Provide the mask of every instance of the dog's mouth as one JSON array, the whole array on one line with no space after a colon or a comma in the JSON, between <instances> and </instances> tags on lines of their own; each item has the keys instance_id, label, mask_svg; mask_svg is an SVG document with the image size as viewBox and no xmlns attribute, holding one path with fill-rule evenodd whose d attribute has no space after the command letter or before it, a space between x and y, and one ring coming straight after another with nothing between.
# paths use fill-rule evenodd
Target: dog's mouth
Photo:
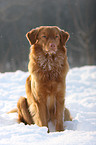
<instances>
[{"instance_id":1,"label":"dog's mouth","mask_svg":"<svg viewBox=\"0 0 96 145\"><path fill-rule=\"evenodd\" d=\"M52 50L50 50L46 52L50 55L55 54L56 54L56 51Z\"/></svg>"},{"instance_id":2,"label":"dog's mouth","mask_svg":"<svg viewBox=\"0 0 96 145\"><path fill-rule=\"evenodd\" d=\"M51 43L51 45L50 43L48 47L45 47L45 52L50 55L55 54L56 54L57 50L57 46L53 43Z\"/></svg>"}]
</instances>

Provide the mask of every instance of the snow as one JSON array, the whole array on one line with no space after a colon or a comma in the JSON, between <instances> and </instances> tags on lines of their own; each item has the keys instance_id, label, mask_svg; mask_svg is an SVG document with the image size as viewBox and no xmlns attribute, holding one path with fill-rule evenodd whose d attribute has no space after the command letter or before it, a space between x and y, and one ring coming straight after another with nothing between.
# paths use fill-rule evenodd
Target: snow
<instances>
[{"instance_id":1,"label":"snow","mask_svg":"<svg viewBox=\"0 0 96 145\"><path fill-rule=\"evenodd\" d=\"M6 114L6 112L10 111L11 109L16 108L16 105L18 100L21 95L26 97L25 90L25 83L26 79L29 74L28 72L16 71L17 72L4 73L0 73L0 145L53 145L96 145L96 66L83 66L85 67L69 69L70 70L67 76L66 95L66 107L70 110L71 114L73 117L73 121L66 121L64 124L66 129L62 132L53 132L47 133L47 127L39 127L36 125L25 125L22 123L18 124L16 121L17 117L17 113L10 114Z\"/></svg>"}]
</instances>

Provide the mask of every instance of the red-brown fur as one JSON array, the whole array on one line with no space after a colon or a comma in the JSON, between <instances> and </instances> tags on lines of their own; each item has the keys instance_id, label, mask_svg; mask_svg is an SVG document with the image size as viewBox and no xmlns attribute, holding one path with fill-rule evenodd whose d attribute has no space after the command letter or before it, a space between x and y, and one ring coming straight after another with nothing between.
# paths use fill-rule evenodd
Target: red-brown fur
<instances>
[{"instance_id":1,"label":"red-brown fur","mask_svg":"<svg viewBox=\"0 0 96 145\"><path fill-rule=\"evenodd\" d=\"M63 131L64 127L63 122L67 120L72 120L69 110L65 108L65 101L66 81L66 76L69 69L69 65L67 59L67 51L65 47L65 45L69 37L69 36L68 32L66 32L55 26L42 26L32 30L26 34L26 36L29 41L31 46L30 49L29 61L28 68L30 75L27 79L26 82L26 89L27 99L23 97L20 98L17 104L19 121L21 121L25 123L26 124L30 124L34 123L38 125L39 126L47 126L48 128L48 122L51 120L54 124L56 127L56 131Z\"/></svg>"}]
</instances>

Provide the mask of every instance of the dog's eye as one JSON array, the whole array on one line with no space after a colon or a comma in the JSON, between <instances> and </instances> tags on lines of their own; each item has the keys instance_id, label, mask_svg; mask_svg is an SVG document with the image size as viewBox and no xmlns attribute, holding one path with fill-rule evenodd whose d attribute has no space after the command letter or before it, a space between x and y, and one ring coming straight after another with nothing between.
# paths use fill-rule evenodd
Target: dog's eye
<instances>
[{"instance_id":1,"label":"dog's eye","mask_svg":"<svg viewBox=\"0 0 96 145\"><path fill-rule=\"evenodd\" d=\"M56 35L56 39L57 38L60 36Z\"/></svg>"},{"instance_id":2,"label":"dog's eye","mask_svg":"<svg viewBox=\"0 0 96 145\"><path fill-rule=\"evenodd\" d=\"M46 36L44 35L41 37L46 38Z\"/></svg>"}]
</instances>

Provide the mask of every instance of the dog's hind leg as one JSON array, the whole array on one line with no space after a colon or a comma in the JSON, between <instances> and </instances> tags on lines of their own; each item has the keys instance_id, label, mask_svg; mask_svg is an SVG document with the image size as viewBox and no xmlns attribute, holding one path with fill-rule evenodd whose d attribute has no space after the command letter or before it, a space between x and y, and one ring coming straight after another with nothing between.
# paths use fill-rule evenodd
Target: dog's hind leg
<instances>
[{"instance_id":1,"label":"dog's hind leg","mask_svg":"<svg viewBox=\"0 0 96 145\"><path fill-rule=\"evenodd\" d=\"M28 109L27 99L26 98L21 96L18 101L17 103L18 113L18 122L24 122L26 124L30 124L28 125L33 124L33 121L30 113Z\"/></svg>"},{"instance_id":2,"label":"dog's hind leg","mask_svg":"<svg viewBox=\"0 0 96 145\"><path fill-rule=\"evenodd\" d=\"M69 110L66 108L65 107L64 114L64 121L72 121L72 117Z\"/></svg>"}]
</instances>

